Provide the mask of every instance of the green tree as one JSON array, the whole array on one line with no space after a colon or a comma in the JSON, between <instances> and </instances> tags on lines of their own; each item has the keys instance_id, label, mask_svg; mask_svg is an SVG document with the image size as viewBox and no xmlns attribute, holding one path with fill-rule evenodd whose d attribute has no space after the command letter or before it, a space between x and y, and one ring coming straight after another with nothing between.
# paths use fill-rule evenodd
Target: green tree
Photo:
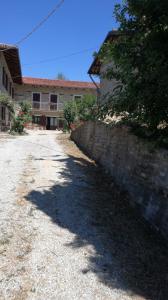
<instances>
[{"instance_id":1,"label":"green tree","mask_svg":"<svg viewBox=\"0 0 168 300\"><path fill-rule=\"evenodd\" d=\"M80 99L78 99L74 102L76 102L77 112L77 118L80 120L84 121L91 120L95 119L96 105L96 96L92 95L85 95Z\"/></svg>"},{"instance_id":2,"label":"green tree","mask_svg":"<svg viewBox=\"0 0 168 300\"><path fill-rule=\"evenodd\" d=\"M72 123L74 123L75 119L77 112L76 114L77 109L76 104L74 101L68 101L65 103L64 110L64 117L67 123L68 129L70 129Z\"/></svg>"},{"instance_id":3,"label":"green tree","mask_svg":"<svg viewBox=\"0 0 168 300\"><path fill-rule=\"evenodd\" d=\"M6 107L9 111L13 119L15 112L14 105L12 99L6 94L0 94L0 104Z\"/></svg>"},{"instance_id":4,"label":"green tree","mask_svg":"<svg viewBox=\"0 0 168 300\"><path fill-rule=\"evenodd\" d=\"M106 72L105 77L109 79L115 78L119 82L118 87L108 99L108 103L105 107L106 111L112 115L117 114L124 114L139 122L148 124L154 131L160 123L168 123L168 1L164 0L160 1L156 0L127 0L121 5L116 5L115 10L116 19L119 23L119 35L116 42L106 44L103 48L100 56L103 63L114 62L113 66L109 67Z\"/></svg>"},{"instance_id":5,"label":"green tree","mask_svg":"<svg viewBox=\"0 0 168 300\"><path fill-rule=\"evenodd\" d=\"M67 122L68 128L70 128L72 123L80 121L84 121L91 120L95 119L96 115L96 96L92 95L84 95L82 98L66 102L64 108L64 117Z\"/></svg>"},{"instance_id":6,"label":"green tree","mask_svg":"<svg viewBox=\"0 0 168 300\"><path fill-rule=\"evenodd\" d=\"M56 77L57 80L68 80L65 75L61 72L59 72Z\"/></svg>"}]
</instances>

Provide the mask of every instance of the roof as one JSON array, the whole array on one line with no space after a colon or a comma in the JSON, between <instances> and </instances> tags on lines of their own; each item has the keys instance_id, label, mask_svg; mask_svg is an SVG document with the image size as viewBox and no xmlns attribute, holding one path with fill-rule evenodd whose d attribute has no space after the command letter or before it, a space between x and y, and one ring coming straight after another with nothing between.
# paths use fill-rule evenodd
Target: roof
<instances>
[{"instance_id":1,"label":"roof","mask_svg":"<svg viewBox=\"0 0 168 300\"><path fill-rule=\"evenodd\" d=\"M93 83L89 82L76 81L64 80L57 80L47 79L37 78L27 77L23 77L22 80L23 84L30 85L43 86L56 87L71 88L88 89L96 89L95 85Z\"/></svg>"},{"instance_id":2,"label":"roof","mask_svg":"<svg viewBox=\"0 0 168 300\"><path fill-rule=\"evenodd\" d=\"M19 55L19 51L17 47L13 45L1 44L0 45L0 52L1 50L4 56L9 70L13 81L15 83L21 84L22 82L22 77L20 61Z\"/></svg>"},{"instance_id":3,"label":"roof","mask_svg":"<svg viewBox=\"0 0 168 300\"><path fill-rule=\"evenodd\" d=\"M95 58L89 69L88 74L96 75L100 75L101 59L100 61L99 54L101 49L104 44L110 41L111 42L112 42L118 38L122 33L116 30L113 30L109 32L106 37L101 47L100 48L100 49L97 56Z\"/></svg>"}]
</instances>

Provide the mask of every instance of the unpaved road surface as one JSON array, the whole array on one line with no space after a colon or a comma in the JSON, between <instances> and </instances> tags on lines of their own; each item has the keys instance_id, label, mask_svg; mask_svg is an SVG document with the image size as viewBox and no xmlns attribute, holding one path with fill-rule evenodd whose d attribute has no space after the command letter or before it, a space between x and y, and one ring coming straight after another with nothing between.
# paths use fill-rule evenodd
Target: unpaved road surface
<instances>
[{"instance_id":1,"label":"unpaved road surface","mask_svg":"<svg viewBox=\"0 0 168 300\"><path fill-rule=\"evenodd\" d=\"M148 226L128 204L126 193L120 191L110 179L90 160L62 133L53 132L37 131L21 137L0 139L0 299L8 300L12 299L19 300L52 300L59 299L72 300L95 299L108 300L149 299L153 300L168 299L168 263L167 248L163 241Z\"/></svg>"}]
</instances>

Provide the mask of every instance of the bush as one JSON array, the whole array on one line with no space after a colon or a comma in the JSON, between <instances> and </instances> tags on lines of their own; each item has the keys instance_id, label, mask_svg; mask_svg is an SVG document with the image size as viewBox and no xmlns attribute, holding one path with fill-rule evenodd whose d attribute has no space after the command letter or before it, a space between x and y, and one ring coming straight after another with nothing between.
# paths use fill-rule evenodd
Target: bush
<instances>
[{"instance_id":1,"label":"bush","mask_svg":"<svg viewBox=\"0 0 168 300\"><path fill-rule=\"evenodd\" d=\"M31 112L31 105L27 102L21 102L20 105L20 110L17 116L16 115L13 121L13 125L11 131L11 132L15 132L20 134L23 133L25 127L27 123L32 121Z\"/></svg>"}]
</instances>

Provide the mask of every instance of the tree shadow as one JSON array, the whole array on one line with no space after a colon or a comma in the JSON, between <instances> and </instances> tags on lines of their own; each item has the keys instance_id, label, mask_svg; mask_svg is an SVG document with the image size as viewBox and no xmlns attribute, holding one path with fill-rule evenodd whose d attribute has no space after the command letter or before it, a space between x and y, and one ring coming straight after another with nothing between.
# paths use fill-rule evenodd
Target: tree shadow
<instances>
[{"instance_id":1,"label":"tree shadow","mask_svg":"<svg viewBox=\"0 0 168 300\"><path fill-rule=\"evenodd\" d=\"M167 246L158 233L152 230L149 225L140 216L137 208L130 206L128 197L126 193L120 191L111 178L104 174L101 169L86 159L70 155L66 158L62 158L57 155L51 157L52 162L58 161L64 163L64 168L58 175L64 178L64 183L57 181L52 182L53 186L48 190L41 192L34 190L27 195L26 199L34 204L38 209L42 211L50 217L52 221L61 227L67 229L75 235L74 241L66 245L73 248L79 248L90 244L94 249L94 253L90 253L88 260L88 266L81 271L84 276L89 272L94 272L99 279L103 284L113 288L121 289L130 293L140 295L146 299L155 300L166 300L168 297L168 265Z\"/></svg>"}]
</instances>

